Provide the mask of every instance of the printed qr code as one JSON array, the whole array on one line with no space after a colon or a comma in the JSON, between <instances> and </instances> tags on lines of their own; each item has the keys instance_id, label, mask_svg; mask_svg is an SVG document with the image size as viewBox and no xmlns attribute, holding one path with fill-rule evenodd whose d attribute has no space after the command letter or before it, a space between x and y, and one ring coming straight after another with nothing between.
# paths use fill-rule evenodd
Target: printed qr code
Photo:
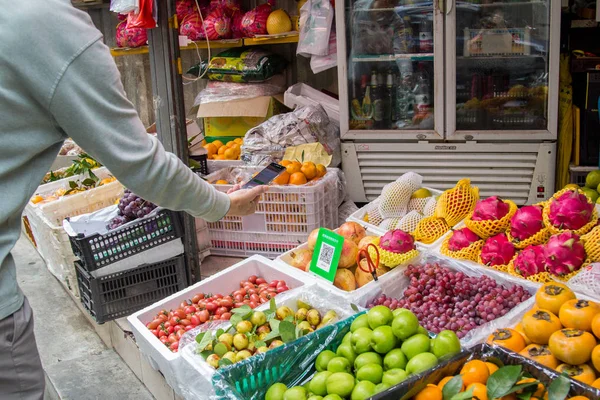
<instances>
[{"instance_id":1,"label":"printed qr code","mask_svg":"<svg viewBox=\"0 0 600 400\"><path fill-rule=\"evenodd\" d=\"M322 243L317 263L317 266L321 269L327 272L330 270L335 249L334 247L326 243Z\"/></svg>"}]
</instances>

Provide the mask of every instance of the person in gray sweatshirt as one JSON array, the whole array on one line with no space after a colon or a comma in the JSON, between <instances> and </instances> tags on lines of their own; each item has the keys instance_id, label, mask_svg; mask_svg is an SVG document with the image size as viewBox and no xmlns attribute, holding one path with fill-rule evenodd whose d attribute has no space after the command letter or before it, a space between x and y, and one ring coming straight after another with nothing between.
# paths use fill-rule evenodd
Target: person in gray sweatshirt
<instances>
[{"instance_id":1,"label":"person in gray sweatshirt","mask_svg":"<svg viewBox=\"0 0 600 400\"><path fill-rule=\"evenodd\" d=\"M220 193L193 173L174 155L166 152L158 141L147 133L133 106L124 92L119 73L107 47L103 43L101 34L94 26L88 14L73 7L69 0L32 0L22 1L0 0L0 399L43 399L44 375L34 337L32 311L17 284L14 260L10 253L20 235L21 213L58 153L64 140L69 137L108 168L121 183L139 196L171 210L183 211L209 221L216 221L227 215L243 216L254 212L258 198L264 191L264 187L236 191L230 194Z\"/></svg>"}]
</instances>

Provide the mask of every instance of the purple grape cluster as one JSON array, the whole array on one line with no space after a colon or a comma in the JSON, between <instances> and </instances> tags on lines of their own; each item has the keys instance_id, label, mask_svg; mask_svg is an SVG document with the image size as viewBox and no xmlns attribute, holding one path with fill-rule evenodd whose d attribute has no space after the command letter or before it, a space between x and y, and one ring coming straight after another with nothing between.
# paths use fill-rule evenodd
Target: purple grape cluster
<instances>
[{"instance_id":1,"label":"purple grape cluster","mask_svg":"<svg viewBox=\"0 0 600 400\"><path fill-rule=\"evenodd\" d=\"M141 218L151 213L157 206L154 204L141 198L133 193L128 189L126 189L118 204L118 216L112 219L109 223L109 229L115 229L128 222Z\"/></svg>"},{"instance_id":2,"label":"purple grape cluster","mask_svg":"<svg viewBox=\"0 0 600 400\"><path fill-rule=\"evenodd\" d=\"M395 299L382 295L369 303L367 309L377 305L385 305L392 309L401 308L406 308L412 311L418 318L422 326L434 333L447 329L454 330L459 338L464 337L468 331L504 315L518 304L528 299L532 295L518 284L508 288L498 283L488 276L474 277L443 267L436 263L422 266L408 266L404 273L410 280L410 286L404 291L402 299Z\"/></svg>"}]
</instances>

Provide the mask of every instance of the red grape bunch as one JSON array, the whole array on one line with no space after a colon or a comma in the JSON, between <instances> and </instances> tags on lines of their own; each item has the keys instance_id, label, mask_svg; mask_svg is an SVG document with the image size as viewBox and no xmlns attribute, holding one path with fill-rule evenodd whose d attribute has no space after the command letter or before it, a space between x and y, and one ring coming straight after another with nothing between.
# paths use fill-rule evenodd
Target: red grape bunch
<instances>
[{"instance_id":1,"label":"red grape bunch","mask_svg":"<svg viewBox=\"0 0 600 400\"><path fill-rule=\"evenodd\" d=\"M133 193L128 189L126 189L118 204L118 216L112 219L109 223L109 229L115 229L124 224L145 216L151 213L157 206L154 204L141 198Z\"/></svg>"},{"instance_id":2,"label":"red grape bunch","mask_svg":"<svg viewBox=\"0 0 600 400\"><path fill-rule=\"evenodd\" d=\"M392 309L401 308L406 308L410 310L417 316L423 327L432 332L437 333L443 330L448 329L455 331L460 338L464 337L468 331L504 315L518 304L528 299L532 295L519 285L506 287L487 276L474 277L443 267L436 263L422 266L408 266L404 273L410 280L409 287L405 289L402 299L395 299L383 295L371 301L367 308L377 305L385 305Z\"/></svg>"}]
</instances>

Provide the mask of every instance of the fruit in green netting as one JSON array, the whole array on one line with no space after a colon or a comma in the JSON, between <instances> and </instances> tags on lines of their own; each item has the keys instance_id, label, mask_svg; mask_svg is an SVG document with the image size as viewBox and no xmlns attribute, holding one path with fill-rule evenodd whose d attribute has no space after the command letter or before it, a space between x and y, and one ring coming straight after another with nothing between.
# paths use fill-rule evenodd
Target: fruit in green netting
<instances>
[{"instance_id":1,"label":"fruit in green netting","mask_svg":"<svg viewBox=\"0 0 600 400\"><path fill-rule=\"evenodd\" d=\"M233 346L233 335L229 333L223 333L218 337L218 341L221 342L225 343L229 345L229 347Z\"/></svg>"},{"instance_id":2,"label":"fruit in green netting","mask_svg":"<svg viewBox=\"0 0 600 400\"><path fill-rule=\"evenodd\" d=\"M255 326L259 326L264 325L267 321L267 319L265 313L261 311L254 311L250 319L251 324Z\"/></svg>"},{"instance_id":3,"label":"fruit in green netting","mask_svg":"<svg viewBox=\"0 0 600 400\"><path fill-rule=\"evenodd\" d=\"M354 363L357 356L357 355L352 346L351 343L342 343L338 348L336 352L336 355L343 357L349 360L349 361L352 365Z\"/></svg>"},{"instance_id":4,"label":"fruit in green netting","mask_svg":"<svg viewBox=\"0 0 600 400\"><path fill-rule=\"evenodd\" d=\"M266 394L265 396L265 400L283 400L284 393L287 391L287 387L285 384L281 383L275 383L268 389Z\"/></svg>"},{"instance_id":5,"label":"fruit in green netting","mask_svg":"<svg viewBox=\"0 0 600 400\"><path fill-rule=\"evenodd\" d=\"M234 335L233 339L233 343L234 347L238 350L242 350L247 348L249 344L249 340L247 336L246 335L241 333L238 333Z\"/></svg>"},{"instance_id":6,"label":"fruit in green netting","mask_svg":"<svg viewBox=\"0 0 600 400\"><path fill-rule=\"evenodd\" d=\"M339 395L335 394L331 394L324 397L323 400L344 400Z\"/></svg>"},{"instance_id":7,"label":"fruit in green netting","mask_svg":"<svg viewBox=\"0 0 600 400\"><path fill-rule=\"evenodd\" d=\"M216 354L211 354L206 358L206 362L212 367L216 369L219 367L219 363L220 357Z\"/></svg>"},{"instance_id":8,"label":"fruit in green netting","mask_svg":"<svg viewBox=\"0 0 600 400\"><path fill-rule=\"evenodd\" d=\"M236 360L236 355L234 352L230 351L223 355L222 359L227 359L233 363L234 363L238 360Z\"/></svg>"},{"instance_id":9,"label":"fruit in green netting","mask_svg":"<svg viewBox=\"0 0 600 400\"><path fill-rule=\"evenodd\" d=\"M358 381L362 381L366 380L376 384L380 383L382 380L383 372L383 368L378 364L369 364L365 365L360 369L356 373L356 377Z\"/></svg>"},{"instance_id":10,"label":"fruit in green netting","mask_svg":"<svg viewBox=\"0 0 600 400\"><path fill-rule=\"evenodd\" d=\"M376 392L374 393L379 393L384 391L390 388L391 386L388 384L384 382L380 383L381 384L376 385Z\"/></svg>"},{"instance_id":11,"label":"fruit in green netting","mask_svg":"<svg viewBox=\"0 0 600 400\"><path fill-rule=\"evenodd\" d=\"M423 334L427 336L429 336L429 331L428 333L427 329L422 326L419 325L418 330L417 328L417 333Z\"/></svg>"},{"instance_id":12,"label":"fruit in green netting","mask_svg":"<svg viewBox=\"0 0 600 400\"><path fill-rule=\"evenodd\" d=\"M384 383L390 386L394 386L399 383L403 381L408 377L408 373L404 369L396 368L384 372L382 379L382 383Z\"/></svg>"},{"instance_id":13,"label":"fruit in green netting","mask_svg":"<svg viewBox=\"0 0 600 400\"><path fill-rule=\"evenodd\" d=\"M326 384L327 378L333 373L329 371L323 371L316 373L309 383L308 388L309 391L317 395L323 396L327 395L327 389Z\"/></svg>"},{"instance_id":14,"label":"fruit in green netting","mask_svg":"<svg viewBox=\"0 0 600 400\"><path fill-rule=\"evenodd\" d=\"M282 320L289 316L294 316L294 313L289 307L285 306L279 306L276 311L276 315L277 319Z\"/></svg>"},{"instance_id":15,"label":"fruit in green netting","mask_svg":"<svg viewBox=\"0 0 600 400\"><path fill-rule=\"evenodd\" d=\"M600 170L595 170L590 172L589 172L586 177L586 181L585 186L589 188L597 188L600 184Z\"/></svg>"},{"instance_id":16,"label":"fruit in green netting","mask_svg":"<svg viewBox=\"0 0 600 400\"><path fill-rule=\"evenodd\" d=\"M315 367L318 372L326 371L327 370L327 366L331 359L335 358L337 356L336 355L333 351L329 350L323 350L317 357L315 363Z\"/></svg>"},{"instance_id":17,"label":"fruit in green netting","mask_svg":"<svg viewBox=\"0 0 600 400\"><path fill-rule=\"evenodd\" d=\"M419 326L419 322L417 317L411 312L407 310L407 312L403 312L394 318L391 325L393 332L396 337L401 340L405 340L410 337L416 334Z\"/></svg>"},{"instance_id":18,"label":"fruit in green netting","mask_svg":"<svg viewBox=\"0 0 600 400\"><path fill-rule=\"evenodd\" d=\"M409 312L412 313L411 311L405 308L398 308L394 310L393 311L392 313L394 318L401 314L405 312Z\"/></svg>"},{"instance_id":19,"label":"fruit in green netting","mask_svg":"<svg viewBox=\"0 0 600 400\"><path fill-rule=\"evenodd\" d=\"M354 332L359 328L364 327L369 328L368 318L367 314L363 314L357 317L356 317L352 323L350 328L350 332Z\"/></svg>"},{"instance_id":20,"label":"fruit in green netting","mask_svg":"<svg viewBox=\"0 0 600 400\"><path fill-rule=\"evenodd\" d=\"M243 360L252 356L252 354L250 351L246 350L242 350L236 353L236 362L239 362Z\"/></svg>"},{"instance_id":21,"label":"fruit in green netting","mask_svg":"<svg viewBox=\"0 0 600 400\"><path fill-rule=\"evenodd\" d=\"M458 353L461 349L460 341L455 332L450 330L444 330L439 333L435 338L431 339L431 345L430 350L438 359L444 356Z\"/></svg>"},{"instance_id":22,"label":"fruit in green netting","mask_svg":"<svg viewBox=\"0 0 600 400\"><path fill-rule=\"evenodd\" d=\"M302 386L296 386L289 389L284 393L283 400L306 400L308 395L306 388Z\"/></svg>"},{"instance_id":23,"label":"fruit in green netting","mask_svg":"<svg viewBox=\"0 0 600 400\"><path fill-rule=\"evenodd\" d=\"M354 388L355 382L354 376L348 373L344 372L336 372L329 376L326 383L327 387L327 391L329 395L336 394L342 398L350 396Z\"/></svg>"},{"instance_id":24,"label":"fruit in green netting","mask_svg":"<svg viewBox=\"0 0 600 400\"><path fill-rule=\"evenodd\" d=\"M305 308L300 308L296 311L295 316L296 321L300 322L305 321L307 316L308 310Z\"/></svg>"},{"instance_id":25,"label":"fruit in green netting","mask_svg":"<svg viewBox=\"0 0 600 400\"><path fill-rule=\"evenodd\" d=\"M393 316L392 311L386 306L379 305L372 308L367 312L368 322L371 329L375 329L379 326L392 324Z\"/></svg>"},{"instance_id":26,"label":"fruit in green netting","mask_svg":"<svg viewBox=\"0 0 600 400\"><path fill-rule=\"evenodd\" d=\"M376 392L376 385L370 381L366 380L367 381L362 381L357 383L354 388L351 394L351 400L364 400L368 399L373 396Z\"/></svg>"},{"instance_id":27,"label":"fruit in green netting","mask_svg":"<svg viewBox=\"0 0 600 400\"><path fill-rule=\"evenodd\" d=\"M238 333L245 333L249 332L253 329L253 325L250 321L244 320L239 322L236 325L236 329Z\"/></svg>"},{"instance_id":28,"label":"fruit in green netting","mask_svg":"<svg viewBox=\"0 0 600 400\"><path fill-rule=\"evenodd\" d=\"M598 192L594 189L588 188L586 187L582 189L583 193L589 198L592 203L595 203L597 200L599 196Z\"/></svg>"},{"instance_id":29,"label":"fruit in green netting","mask_svg":"<svg viewBox=\"0 0 600 400\"><path fill-rule=\"evenodd\" d=\"M401 349L393 349L385 355L383 362L383 366L385 370L398 369L405 369L407 364L408 360L406 356Z\"/></svg>"},{"instance_id":30,"label":"fruit in green netting","mask_svg":"<svg viewBox=\"0 0 600 400\"><path fill-rule=\"evenodd\" d=\"M318 310L314 309L312 309L308 311L306 319L311 325L316 326L320 324L321 320L321 316Z\"/></svg>"},{"instance_id":31,"label":"fruit in green netting","mask_svg":"<svg viewBox=\"0 0 600 400\"><path fill-rule=\"evenodd\" d=\"M381 354L385 354L387 353L396 347L397 341L396 336L395 336L391 327L387 325L376 327L373 331L371 339L371 345L372 349Z\"/></svg>"},{"instance_id":32,"label":"fruit in green netting","mask_svg":"<svg viewBox=\"0 0 600 400\"><path fill-rule=\"evenodd\" d=\"M417 374L424 371L436 366L438 362L437 358L433 354L428 352L424 352L417 355L410 359L407 364L406 371L409 374Z\"/></svg>"},{"instance_id":33,"label":"fruit in green netting","mask_svg":"<svg viewBox=\"0 0 600 400\"><path fill-rule=\"evenodd\" d=\"M421 334L415 334L407 339L403 342L401 348L402 352L406 355L409 360L421 353L428 352L430 348L430 340L428 336Z\"/></svg>"},{"instance_id":34,"label":"fruit in green netting","mask_svg":"<svg viewBox=\"0 0 600 400\"><path fill-rule=\"evenodd\" d=\"M329 362L327 366L327 371L334 373L337 372L350 372L351 370L351 364L347 358L341 357L337 356L337 357L332 358Z\"/></svg>"},{"instance_id":35,"label":"fruit in green netting","mask_svg":"<svg viewBox=\"0 0 600 400\"><path fill-rule=\"evenodd\" d=\"M367 352L361 354L357 356L354 362L354 367L356 371L365 365L370 364L375 364L382 365L383 360L381 356L377 353L373 352Z\"/></svg>"},{"instance_id":36,"label":"fruit in green netting","mask_svg":"<svg viewBox=\"0 0 600 400\"><path fill-rule=\"evenodd\" d=\"M356 330L352 335L352 346L355 352L359 354L370 351L372 346L370 345L372 336L373 333L371 329L362 327Z\"/></svg>"},{"instance_id":37,"label":"fruit in green netting","mask_svg":"<svg viewBox=\"0 0 600 400\"><path fill-rule=\"evenodd\" d=\"M352 332L349 332L345 334L343 339L342 340L342 344L349 343L347 344L351 344L351 342Z\"/></svg>"}]
</instances>

